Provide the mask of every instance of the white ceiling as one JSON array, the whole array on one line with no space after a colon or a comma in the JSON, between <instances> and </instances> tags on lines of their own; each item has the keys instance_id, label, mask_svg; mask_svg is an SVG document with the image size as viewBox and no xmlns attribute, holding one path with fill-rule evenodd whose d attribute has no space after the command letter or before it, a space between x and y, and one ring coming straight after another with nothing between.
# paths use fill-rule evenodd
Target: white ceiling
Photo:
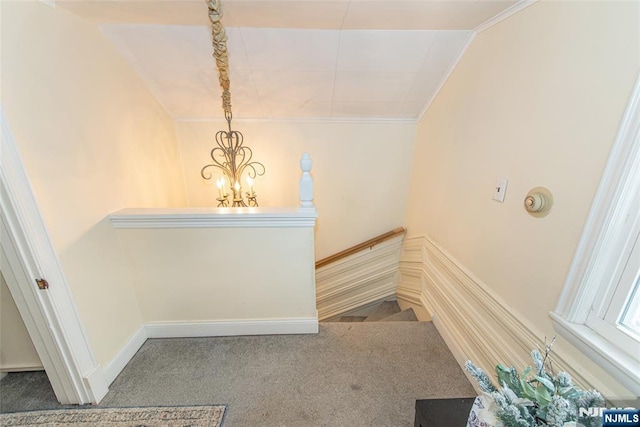
<instances>
[{"instance_id":1,"label":"white ceiling","mask_svg":"<svg viewBox=\"0 0 640 427\"><path fill-rule=\"evenodd\" d=\"M430 101L453 65L476 27L513 5L516 0L440 0L347 0L223 0L224 15L223 22L227 30L233 112L235 118L263 118L416 119ZM57 4L99 25L103 32L138 73L158 100L174 119L205 119L223 117L205 0L57 0Z\"/></svg>"}]
</instances>

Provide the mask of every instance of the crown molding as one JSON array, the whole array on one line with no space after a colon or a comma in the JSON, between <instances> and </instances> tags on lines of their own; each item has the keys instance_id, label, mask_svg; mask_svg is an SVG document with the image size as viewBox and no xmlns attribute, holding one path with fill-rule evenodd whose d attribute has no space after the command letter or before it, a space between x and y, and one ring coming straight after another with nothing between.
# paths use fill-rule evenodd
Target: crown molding
<instances>
[{"instance_id":1,"label":"crown molding","mask_svg":"<svg viewBox=\"0 0 640 427\"><path fill-rule=\"evenodd\" d=\"M478 34L490 28L515 14L539 1L537 0L520 0L515 4L496 15L474 28L474 31Z\"/></svg>"}]
</instances>

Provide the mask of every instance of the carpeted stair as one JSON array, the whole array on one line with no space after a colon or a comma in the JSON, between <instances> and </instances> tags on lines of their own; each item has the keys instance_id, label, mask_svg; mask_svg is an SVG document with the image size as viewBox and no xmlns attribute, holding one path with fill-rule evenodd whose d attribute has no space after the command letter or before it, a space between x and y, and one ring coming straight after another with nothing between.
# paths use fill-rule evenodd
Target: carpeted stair
<instances>
[{"instance_id":1,"label":"carpeted stair","mask_svg":"<svg viewBox=\"0 0 640 427\"><path fill-rule=\"evenodd\" d=\"M416 322L418 320L412 308L401 310L397 302L395 301L384 301L370 313L366 316L338 316L331 319L327 319L328 322L392 322L407 321Z\"/></svg>"}]
</instances>

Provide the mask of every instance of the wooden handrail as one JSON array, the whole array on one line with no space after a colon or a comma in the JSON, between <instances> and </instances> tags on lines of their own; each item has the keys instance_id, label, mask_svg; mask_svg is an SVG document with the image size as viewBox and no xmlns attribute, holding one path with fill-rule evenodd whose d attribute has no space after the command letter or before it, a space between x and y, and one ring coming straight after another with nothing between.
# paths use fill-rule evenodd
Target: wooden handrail
<instances>
[{"instance_id":1,"label":"wooden handrail","mask_svg":"<svg viewBox=\"0 0 640 427\"><path fill-rule=\"evenodd\" d=\"M361 243L325 258L318 261L315 264L316 269L323 266L358 252L366 248L370 248L385 241L405 233L406 229L403 227L398 227L391 231L385 233Z\"/></svg>"}]
</instances>

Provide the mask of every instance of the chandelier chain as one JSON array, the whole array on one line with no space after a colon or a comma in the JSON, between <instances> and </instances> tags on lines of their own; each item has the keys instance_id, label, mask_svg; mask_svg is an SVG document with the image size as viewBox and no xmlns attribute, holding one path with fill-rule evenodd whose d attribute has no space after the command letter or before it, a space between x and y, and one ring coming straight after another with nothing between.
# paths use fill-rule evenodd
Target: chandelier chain
<instances>
[{"instance_id":1,"label":"chandelier chain","mask_svg":"<svg viewBox=\"0 0 640 427\"><path fill-rule=\"evenodd\" d=\"M227 36L221 20L223 14L222 9L221 0L207 0L207 4L209 9L209 18L212 24L212 42L214 50L213 56L217 65L220 85L222 89L222 105L227 121L230 122L232 116L231 105L231 99L229 73L229 64L227 50Z\"/></svg>"},{"instance_id":2,"label":"chandelier chain","mask_svg":"<svg viewBox=\"0 0 640 427\"><path fill-rule=\"evenodd\" d=\"M216 146L210 152L212 163L206 165L202 168L200 173L203 179L210 180L213 176L211 167L222 172L223 177L215 182L219 192L218 207L228 207L231 203L231 207L258 207L257 196L253 188L253 179L266 172L263 164L253 160L253 151L248 147L243 145L243 136L241 132L232 130L231 125L232 116L229 71L229 63L227 51L227 36L221 21L222 17L222 9L221 0L206 0L208 7L208 15L212 24L212 35L213 55L218 71L220 85L222 89L222 104L224 115L228 125L228 131L223 130L216 133ZM246 176L249 189L243 196L242 183L242 176ZM231 201L225 187L227 181L231 187L232 193ZM247 203L243 200L246 195Z\"/></svg>"}]
</instances>

